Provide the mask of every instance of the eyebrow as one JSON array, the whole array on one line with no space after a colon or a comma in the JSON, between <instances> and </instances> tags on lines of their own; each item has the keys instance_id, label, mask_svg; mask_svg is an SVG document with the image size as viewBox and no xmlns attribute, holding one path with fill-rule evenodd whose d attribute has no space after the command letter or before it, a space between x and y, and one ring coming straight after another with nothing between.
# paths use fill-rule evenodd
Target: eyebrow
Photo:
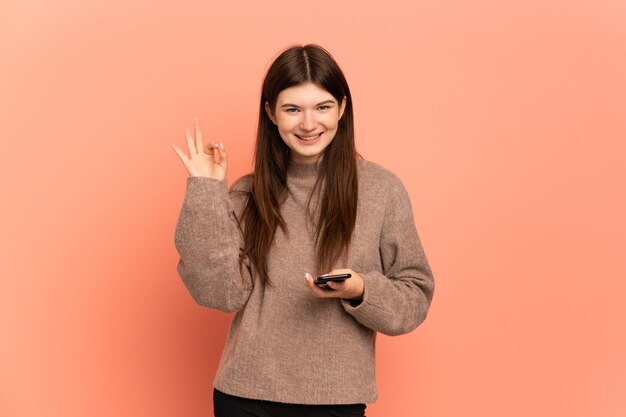
<instances>
[{"instance_id":1,"label":"eyebrow","mask_svg":"<svg viewBox=\"0 0 626 417\"><path fill-rule=\"evenodd\" d=\"M331 99L327 100L326 100L317 104L316 106L319 106L323 104L330 103L335 103L335 101ZM299 106L289 103L285 103L287 104L284 104L280 107L299 107Z\"/></svg>"}]
</instances>

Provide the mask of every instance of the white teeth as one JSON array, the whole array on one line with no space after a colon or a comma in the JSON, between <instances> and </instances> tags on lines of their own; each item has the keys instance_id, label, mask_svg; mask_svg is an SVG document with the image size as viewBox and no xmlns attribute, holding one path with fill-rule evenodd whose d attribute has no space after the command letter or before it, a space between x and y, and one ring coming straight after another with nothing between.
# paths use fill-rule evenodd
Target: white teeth
<instances>
[{"instance_id":1,"label":"white teeth","mask_svg":"<svg viewBox=\"0 0 626 417\"><path fill-rule=\"evenodd\" d=\"M316 135L315 136L307 137L296 135L298 137L303 140L311 140L315 139L321 135L321 133Z\"/></svg>"}]
</instances>

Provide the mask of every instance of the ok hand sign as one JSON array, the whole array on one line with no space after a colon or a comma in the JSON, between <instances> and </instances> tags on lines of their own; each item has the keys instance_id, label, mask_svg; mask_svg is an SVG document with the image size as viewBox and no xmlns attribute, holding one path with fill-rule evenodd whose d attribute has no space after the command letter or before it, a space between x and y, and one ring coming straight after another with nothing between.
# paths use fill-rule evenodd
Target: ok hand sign
<instances>
[{"instance_id":1,"label":"ok hand sign","mask_svg":"<svg viewBox=\"0 0 626 417\"><path fill-rule=\"evenodd\" d=\"M172 143L172 147L183 163L190 176L197 176L208 177L220 180L226 179L227 163L227 155L224 149L223 143L216 143L210 142L204 147L202 135L198 119L194 119L195 141L188 129L185 129L185 134L189 151L189 157L179 148Z\"/></svg>"}]
</instances>

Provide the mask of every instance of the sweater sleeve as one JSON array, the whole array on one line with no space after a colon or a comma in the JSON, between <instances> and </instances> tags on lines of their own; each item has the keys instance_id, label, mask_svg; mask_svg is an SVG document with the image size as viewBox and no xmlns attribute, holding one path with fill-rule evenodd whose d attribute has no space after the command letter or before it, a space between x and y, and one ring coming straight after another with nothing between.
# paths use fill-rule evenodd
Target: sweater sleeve
<instances>
[{"instance_id":1,"label":"sweater sleeve","mask_svg":"<svg viewBox=\"0 0 626 417\"><path fill-rule=\"evenodd\" d=\"M178 273L193 298L199 305L227 312L232 312L242 308L246 303L252 291L253 284L249 261L245 258L241 269L239 266L239 259L243 245L243 237L235 215L235 209L241 207L241 199L237 199L234 190L228 191L226 182L207 177L189 176L187 180L185 196L175 229L175 246L180 256L177 266Z\"/></svg>"},{"instance_id":2,"label":"sweater sleeve","mask_svg":"<svg viewBox=\"0 0 626 417\"><path fill-rule=\"evenodd\" d=\"M342 298L341 302L345 310L359 322L370 329L392 336L408 333L416 328L425 320L434 292L434 279L415 226L410 200L404 186L397 180L396 185L390 188L389 204L382 227L379 246L379 252L381 257L382 271L356 271L364 280L364 291L361 303Z\"/></svg>"}]
</instances>

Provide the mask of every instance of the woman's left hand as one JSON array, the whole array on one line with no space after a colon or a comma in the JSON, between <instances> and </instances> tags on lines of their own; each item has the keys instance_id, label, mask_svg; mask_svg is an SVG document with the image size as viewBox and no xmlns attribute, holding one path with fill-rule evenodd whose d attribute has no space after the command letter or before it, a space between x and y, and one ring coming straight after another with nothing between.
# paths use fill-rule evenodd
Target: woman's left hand
<instances>
[{"instance_id":1,"label":"woman's left hand","mask_svg":"<svg viewBox=\"0 0 626 417\"><path fill-rule=\"evenodd\" d=\"M356 273L350 269L334 269L325 275L343 274L346 273L353 275L342 282L335 282L331 281L327 282L328 288L322 288L314 283L314 279L308 272L305 274L306 284L311 292L318 298L340 298L356 300L361 300L364 292L364 286L363 279Z\"/></svg>"}]
</instances>

